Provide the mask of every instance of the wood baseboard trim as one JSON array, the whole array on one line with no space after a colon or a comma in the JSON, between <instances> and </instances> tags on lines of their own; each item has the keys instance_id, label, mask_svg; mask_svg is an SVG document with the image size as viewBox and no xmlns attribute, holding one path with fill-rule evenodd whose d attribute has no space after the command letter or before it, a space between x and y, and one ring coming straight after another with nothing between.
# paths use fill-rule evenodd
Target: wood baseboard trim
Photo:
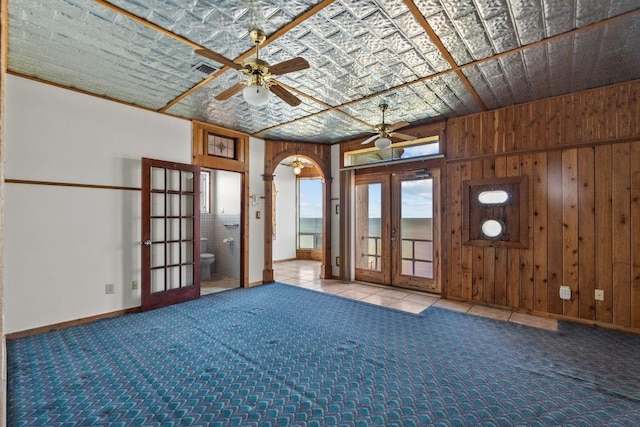
<instances>
[{"instance_id":1,"label":"wood baseboard trim","mask_svg":"<svg viewBox=\"0 0 640 427\"><path fill-rule=\"evenodd\" d=\"M275 260L274 259L273 264L282 263L293 261L297 260L297 258L289 258L287 259Z\"/></svg>"},{"instance_id":2,"label":"wood baseboard trim","mask_svg":"<svg viewBox=\"0 0 640 427\"><path fill-rule=\"evenodd\" d=\"M258 282L253 282L249 283L247 287L251 288L252 287L263 285L265 283L262 281L256 281Z\"/></svg>"},{"instance_id":3,"label":"wood baseboard trim","mask_svg":"<svg viewBox=\"0 0 640 427\"><path fill-rule=\"evenodd\" d=\"M118 190L141 191L141 188L137 187L116 186L102 185L91 184L73 183L62 182L42 181L27 180L13 179L6 179L5 183L18 184L36 185L53 186L72 187L81 188L101 189Z\"/></svg>"},{"instance_id":4,"label":"wood baseboard trim","mask_svg":"<svg viewBox=\"0 0 640 427\"><path fill-rule=\"evenodd\" d=\"M5 338L8 341L32 336L55 331L94 322L99 320L117 317L128 314L141 312L141 307L132 307L134 308L125 309L79 319L59 323L30 329L12 333L6 335Z\"/></svg>"}]
</instances>

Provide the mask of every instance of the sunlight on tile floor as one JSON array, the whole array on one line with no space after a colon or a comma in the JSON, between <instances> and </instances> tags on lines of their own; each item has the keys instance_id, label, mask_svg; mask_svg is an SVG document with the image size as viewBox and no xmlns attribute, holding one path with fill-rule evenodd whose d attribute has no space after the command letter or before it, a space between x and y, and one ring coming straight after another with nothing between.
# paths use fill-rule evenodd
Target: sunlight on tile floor
<instances>
[{"instance_id":1,"label":"sunlight on tile floor","mask_svg":"<svg viewBox=\"0 0 640 427\"><path fill-rule=\"evenodd\" d=\"M521 313L514 312L510 310L447 300L441 300L439 295L423 292L372 284L357 283L331 279L327 280L319 279L321 263L316 261L298 260L293 261L279 262L273 264L274 272L274 279L279 282L340 296L369 303L388 307L416 314L421 312L432 305L442 308L503 321L507 321L534 327L557 331L557 320Z\"/></svg>"}]
</instances>

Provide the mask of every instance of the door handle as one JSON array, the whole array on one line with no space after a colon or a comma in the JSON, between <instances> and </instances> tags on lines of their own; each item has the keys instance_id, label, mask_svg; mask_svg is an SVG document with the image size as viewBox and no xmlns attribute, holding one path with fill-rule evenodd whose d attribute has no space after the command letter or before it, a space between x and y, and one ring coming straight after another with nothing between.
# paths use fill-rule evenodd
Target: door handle
<instances>
[{"instance_id":1,"label":"door handle","mask_svg":"<svg viewBox=\"0 0 640 427\"><path fill-rule=\"evenodd\" d=\"M146 246L151 246L152 242L151 240L145 240L147 241L143 241L142 244Z\"/></svg>"}]
</instances>

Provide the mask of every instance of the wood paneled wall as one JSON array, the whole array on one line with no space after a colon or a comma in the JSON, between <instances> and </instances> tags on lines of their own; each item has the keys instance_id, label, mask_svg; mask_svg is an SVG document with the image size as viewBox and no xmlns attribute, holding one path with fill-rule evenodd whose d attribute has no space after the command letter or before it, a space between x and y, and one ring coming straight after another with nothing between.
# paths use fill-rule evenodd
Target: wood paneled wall
<instances>
[{"instance_id":1,"label":"wood paneled wall","mask_svg":"<svg viewBox=\"0 0 640 427\"><path fill-rule=\"evenodd\" d=\"M615 325L619 327L640 330L640 106L639 102L640 82L631 82L449 120L447 124L447 162L444 187L446 192L444 247L447 263L445 275L445 296ZM462 184L464 180L521 175L529 176L528 248L523 249L466 246L462 239ZM559 287L564 284L572 288L572 300L564 301L559 298ZM604 301L595 301L594 289L604 289Z\"/></svg>"}]
</instances>

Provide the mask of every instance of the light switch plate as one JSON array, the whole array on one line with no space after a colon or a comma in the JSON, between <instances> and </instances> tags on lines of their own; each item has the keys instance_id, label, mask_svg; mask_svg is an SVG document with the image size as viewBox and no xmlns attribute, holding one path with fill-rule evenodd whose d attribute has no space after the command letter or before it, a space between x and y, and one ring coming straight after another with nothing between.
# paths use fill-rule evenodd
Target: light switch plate
<instances>
[{"instance_id":1,"label":"light switch plate","mask_svg":"<svg viewBox=\"0 0 640 427\"><path fill-rule=\"evenodd\" d=\"M598 289L596 289L595 292L595 300L598 301L604 301L604 290Z\"/></svg>"}]
</instances>

